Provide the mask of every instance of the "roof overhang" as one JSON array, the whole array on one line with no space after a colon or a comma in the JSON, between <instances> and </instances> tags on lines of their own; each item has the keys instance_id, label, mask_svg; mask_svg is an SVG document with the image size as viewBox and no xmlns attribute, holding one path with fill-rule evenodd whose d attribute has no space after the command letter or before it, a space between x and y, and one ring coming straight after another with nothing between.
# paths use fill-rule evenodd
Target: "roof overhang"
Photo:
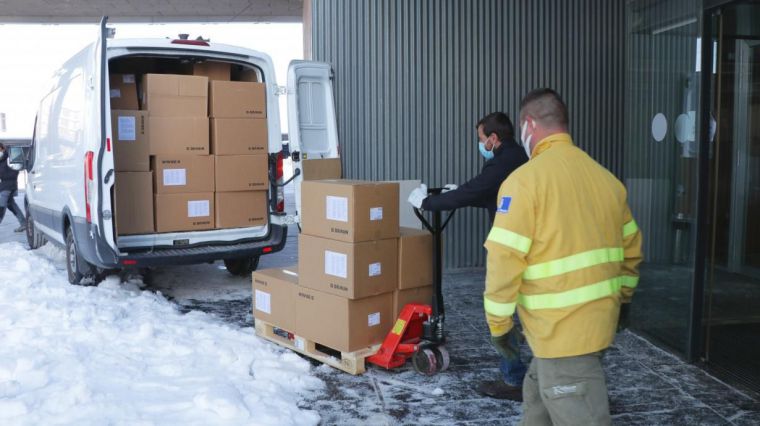
<instances>
[{"instance_id":1,"label":"roof overhang","mask_svg":"<svg viewBox=\"0 0 760 426\"><path fill-rule=\"evenodd\" d=\"M0 23L97 23L102 16L109 16L109 22L116 23L214 22L302 22L303 0L121 0L94 1L90 0L5 0L0 9Z\"/></svg>"}]
</instances>

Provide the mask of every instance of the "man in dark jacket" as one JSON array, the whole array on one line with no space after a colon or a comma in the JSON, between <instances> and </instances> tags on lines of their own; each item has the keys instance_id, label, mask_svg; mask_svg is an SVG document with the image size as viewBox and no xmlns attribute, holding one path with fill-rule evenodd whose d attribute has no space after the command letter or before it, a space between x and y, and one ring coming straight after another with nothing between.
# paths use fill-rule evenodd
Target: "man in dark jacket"
<instances>
[{"instance_id":1,"label":"man in dark jacket","mask_svg":"<svg viewBox=\"0 0 760 426\"><path fill-rule=\"evenodd\" d=\"M423 185L412 192L409 197L409 202L415 207L431 211L452 210L464 207L473 207L486 208L492 225L497 207L497 197L500 186L512 172L528 161L525 150L515 142L513 124L507 115L501 112L494 112L482 118L476 125L480 153L486 160L480 174L460 186L447 184L441 194L428 196L427 187ZM522 384L527 368L519 357L519 344L516 333L510 344L513 356L509 358L502 357L500 368L503 378L499 380L486 381L477 385L478 392L491 397L518 401L522 400Z\"/></svg>"},{"instance_id":2,"label":"man in dark jacket","mask_svg":"<svg viewBox=\"0 0 760 426\"><path fill-rule=\"evenodd\" d=\"M518 145L513 138L514 132L512 122L504 113L496 112L488 115L480 120L476 126L479 139L479 151L486 160L480 173L472 179L458 187L454 185L447 185L443 193L436 196L428 196L427 192L421 193L419 187L412 195L422 195L421 209L431 211L452 210L463 207L479 207L488 209L490 223L492 224L495 216L497 195L500 186L509 174L528 160L523 148Z\"/></svg>"},{"instance_id":3,"label":"man in dark jacket","mask_svg":"<svg viewBox=\"0 0 760 426\"><path fill-rule=\"evenodd\" d=\"M18 232L23 232L26 228L26 222L24 214L16 203L14 198L17 193L17 180L19 172L11 168L7 163L8 155L6 147L0 143L0 223L3 219L7 208L15 215L21 225L13 231Z\"/></svg>"}]
</instances>

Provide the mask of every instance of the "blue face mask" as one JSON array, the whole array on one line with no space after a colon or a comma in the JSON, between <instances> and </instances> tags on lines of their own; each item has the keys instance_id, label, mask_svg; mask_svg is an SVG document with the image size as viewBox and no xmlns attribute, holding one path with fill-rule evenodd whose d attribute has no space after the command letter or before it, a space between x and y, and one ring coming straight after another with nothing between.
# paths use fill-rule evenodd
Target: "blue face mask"
<instances>
[{"instance_id":1,"label":"blue face mask","mask_svg":"<svg viewBox=\"0 0 760 426\"><path fill-rule=\"evenodd\" d=\"M485 142L479 142L479 149L480 153L486 160L490 160L494 158L494 154L493 151L488 151L485 146Z\"/></svg>"}]
</instances>

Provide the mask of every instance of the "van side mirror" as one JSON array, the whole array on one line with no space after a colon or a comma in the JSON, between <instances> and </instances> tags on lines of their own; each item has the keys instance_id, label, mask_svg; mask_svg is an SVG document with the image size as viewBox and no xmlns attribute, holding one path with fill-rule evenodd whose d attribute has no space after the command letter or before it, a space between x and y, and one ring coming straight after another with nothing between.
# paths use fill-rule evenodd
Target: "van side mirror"
<instances>
[{"instance_id":1,"label":"van side mirror","mask_svg":"<svg viewBox=\"0 0 760 426\"><path fill-rule=\"evenodd\" d=\"M25 153L23 148L18 146L8 148L9 150L8 157L7 161L9 166L13 169L18 171L22 170L26 168L26 158Z\"/></svg>"}]
</instances>

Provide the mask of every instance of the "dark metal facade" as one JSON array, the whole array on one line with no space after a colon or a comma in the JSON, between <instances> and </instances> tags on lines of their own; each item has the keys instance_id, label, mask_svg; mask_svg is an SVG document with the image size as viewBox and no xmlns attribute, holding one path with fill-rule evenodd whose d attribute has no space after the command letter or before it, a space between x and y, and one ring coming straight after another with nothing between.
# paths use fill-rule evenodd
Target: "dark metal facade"
<instances>
[{"instance_id":1,"label":"dark metal facade","mask_svg":"<svg viewBox=\"0 0 760 426\"><path fill-rule=\"evenodd\" d=\"M519 99L532 88L548 86L562 93L571 112L571 131L578 144L609 169L622 178L625 47L625 1L602 0L396 0L312 0L312 59L332 63L340 142L345 177L375 180L420 179L431 185L463 182L477 174L483 163L477 149L477 137L474 126L480 117L492 111L503 110L516 122ZM483 266L486 251L481 247L490 226L484 210L466 209L458 212L446 235L446 267Z\"/></svg>"}]
</instances>

